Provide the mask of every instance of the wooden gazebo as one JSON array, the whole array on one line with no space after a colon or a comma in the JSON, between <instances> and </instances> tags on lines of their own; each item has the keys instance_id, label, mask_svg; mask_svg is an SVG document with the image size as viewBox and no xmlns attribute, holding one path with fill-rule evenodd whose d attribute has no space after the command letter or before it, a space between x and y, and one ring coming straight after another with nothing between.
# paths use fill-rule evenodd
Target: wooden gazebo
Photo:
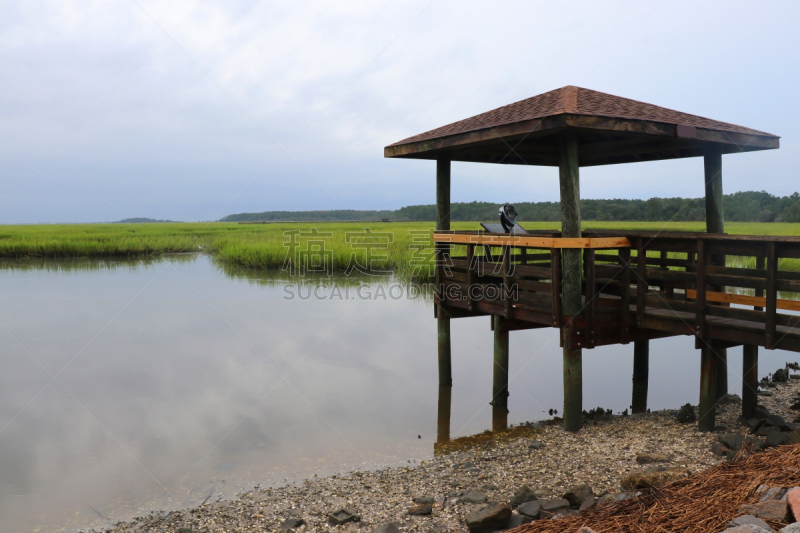
<instances>
[{"instance_id":1,"label":"wooden gazebo","mask_svg":"<svg viewBox=\"0 0 800 533\"><path fill-rule=\"evenodd\" d=\"M385 147L384 157L436 160L437 215L435 239L438 245L435 312L438 322L440 386L451 386L450 319L490 314L495 337L494 407L507 408L508 334L510 330L557 326L562 332L564 379L564 426L574 432L582 425L582 349L601 345L634 342L633 412L646 411L649 340L679 334L694 335L701 354L700 429L713 430L715 399L727 391L727 347L744 345L743 412L748 417L756 403L758 346L800 351L800 319L780 311L800 308L795 301L778 299L778 291L800 292L800 274L778 270L778 257L800 257L800 239L791 237L732 236L725 234L722 204L722 154L779 148L779 136L574 86L567 86L414 136ZM707 233L667 232L581 232L579 167L670 159L704 157ZM450 231L450 197L451 161L559 167L562 231L516 235ZM728 268L724 257L739 255L747 268ZM487 289L496 289L500 297L486 298ZM465 297L453 297L456 288Z\"/></svg>"}]
</instances>

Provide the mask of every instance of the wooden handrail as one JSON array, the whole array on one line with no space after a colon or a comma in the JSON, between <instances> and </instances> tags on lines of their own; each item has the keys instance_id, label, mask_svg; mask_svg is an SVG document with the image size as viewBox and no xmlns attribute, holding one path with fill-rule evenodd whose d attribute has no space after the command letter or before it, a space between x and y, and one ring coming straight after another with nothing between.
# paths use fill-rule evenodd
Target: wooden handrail
<instances>
[{"instance_id":1,"label":"wooden handrail","mask_svg":"<svg viewBox=\"0 0 800 533\"><path fill-rule=\"evenodd\" d=\"M742 305L758 307L766 307L766 298L759 296L740 295L736 294L706 291L706 301L712 302L737 304ZM776 299L778 309L796 311L800 311L800 301L781 299ZM690 289L686 289L686 299L696 299L697 291Z\"/></svg>"},{"instance_id":2,"label":"wooden handrail","mask_svg":"<svg viewBox=\"0 0 800 533\"><path fill-rule=\"evenodd\" d=\"M455 244L465 244L499 246L510 246L554 249L552 248L585 249L612 248L626 248L631 246L630 241L624 237L578 238L565 238L518 235L478 234L464 234L440 233L436 232L433 236L433 242L443 242Z\"/></svg>"}]
</instances>

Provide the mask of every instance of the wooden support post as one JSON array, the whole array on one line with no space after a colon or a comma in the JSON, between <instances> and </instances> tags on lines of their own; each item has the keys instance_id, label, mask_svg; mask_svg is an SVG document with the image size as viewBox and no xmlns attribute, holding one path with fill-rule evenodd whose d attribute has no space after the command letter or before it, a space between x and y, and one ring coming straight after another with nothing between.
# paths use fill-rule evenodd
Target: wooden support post
<instances>
[{"instance_id":1,"label":"wooden support post","mask_svg":"<svg viewBox=\"0 0 800 533\"><path fill-rule=\"evenodd\" d=\"M438 403L437 426L437 444L445 443L450 441L451 398L452 396L452 387L439 385Z\"/></svg>"},{"instance_id":2,"label":"wooden support post","mask_svg":"<svg viewBox=\"0 0 800 533\"><path fill-rule=\"evenodd\" d=\"M753 417L755 408L757 404L758 374L758 345L743 345L743 372L742 395L742 416L748 419Z\"/></svg>"},{"instance_id":3,"label":"wooden support post","mask_svg":"<svg viewBox=\"0 0 800 533\"><path fill-rule=\"evenodd\" d=\"M498 408L507 409L509 392L508 391L509 373L508 375L509 363L509 332L500 326L503 318L497 315L492 315L494 339L494 355L493 378L492 404L494 408Z\"/></svg>"},{"instance_id":4,"label":"wooden support post","mask_svg":"<svg viewBox=\"0 0 800 533\"><path fill-rule=\"evenodd\" d=\"M704 156L705 190L706 221L707 233L724 233L724 214L722 201L723 197L722 178L722 154L718 147L714 146L708 149ZM717 399L728 393L727 348L721 348L717 350L718 362L717 366L718 372L716 383ZM725 266L725 256L714 256L709 259L712 266ZM713 291L724 292L724 287L709 287Z\"/></svg>"},{"instance_id":5,"label":"wooden support post","mask_svg":"<svg viewBox=\"0 0 800 533\"><path fill-rule=\"evenodd\" d=\"M633 413L645 413L647 410L647 401L649 370L649 340L639 340L634 342L633 380L632 399L631 409Z\"/></svg>"},{"instance_id":6,"label":"wooden support post","mask_svg":"<svg viewBox=\"0 0 800 533\"><path fill-rule=\"evenodd\" d=\"M714 431L715 427L716 391L716 381L718 373L717 367L719 360L712 345L706 342L701 346L701 366L700 387L699 410L699 420L698 427L700 431Z\"/></svg>"},{"instance_id":7,"label":"wooden support post","mask_svg":"<svg viewBox=\"0 0 800 533\"><path fill-rule=\"evenodd\" d=\"M451 168L449 160L437 160L436 185L436 229L441 231L450 229L450 172ZM439 307L437 315L438 349L439 385L448 387L452 385L451 350L450 319L443 309ZM449 255L449 245L445 244L441 251L444 259Z\"/></svg>"},{"instance_id":8,"label":"wooden support post","mask_svg":"<svg viewBox=\"0 0 800 533\"><path fill-rule=\"evenodd\" d=\"M581 234L579 175L579 144L576 132L567 132L561 140L559 172L562 225L562 236L566 238L580 238ZM567 431L578 432L582 425L582 348L572 349L565 339L563 351L564 406L563 410L564 427ZM582 308L581 249L563 249L562 254L562 308L564 316L573 317L581 313ZM566 328L574 328L573 321L569 319ZM568 335L568 331L562 329L562 335Z\"/></svg>"}]
</instances>

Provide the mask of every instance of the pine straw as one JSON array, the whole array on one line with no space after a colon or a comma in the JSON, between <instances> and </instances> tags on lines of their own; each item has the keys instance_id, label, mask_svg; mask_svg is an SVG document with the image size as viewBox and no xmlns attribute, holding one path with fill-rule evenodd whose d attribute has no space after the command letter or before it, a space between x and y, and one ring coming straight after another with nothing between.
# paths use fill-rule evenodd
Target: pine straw
<instances>
[{"instance_id":1,"label":"pine straw","mask_svg":"<svg viewBox=\"0 0 800 533\"><path fill-rule=\"evenodd\" d=\"M755 490L762 484L784 487L800 486L800 444L777 447L763 453L750 454L748 450L741 452L735 460L694 475L668 483L662 487L643 490L639 497L594 507L579 516L555 520L539 520L514 529L514 533L575 533L584 525L599 533L653 532L710 533L724 530L730 520L741 514L738 510L741 505L759 501ZM776 530L786 524L770 523Z\"/></svg>"}]
</instances>

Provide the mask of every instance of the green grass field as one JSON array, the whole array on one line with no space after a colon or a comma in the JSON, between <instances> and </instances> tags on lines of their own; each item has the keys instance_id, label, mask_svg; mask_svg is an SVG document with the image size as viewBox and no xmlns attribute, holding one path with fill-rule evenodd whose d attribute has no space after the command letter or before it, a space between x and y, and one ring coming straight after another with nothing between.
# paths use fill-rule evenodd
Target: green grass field
<instances>
[{"instance_id":1,"label":"green grass field","mask_svg":"<svg viewBox=\"0 0 800 533\"><path fill-rule=\"evenodd\" d=\"M428 267L432 258L428 237L434 224L424 222L388 223L300 223L245 224L212 222L204 223L28 225L0 226L0 258L73 258L150 257L170 253L201 252L210 253L223 265L260 270L281 268L287 258L287 252L299 262L324 263L335 271L344 271L350 266L392 272L402 277L416 277L423 281L430 278L431 272ZM601 222L585 221L584 228L610 229L669 230L704 231L704 223L618 222ZM726 230L732 234L800 235L800 223L727 223ZM527 229L559 229L558 222L539 223L523 222ZM480 226L474 222L453 223L453 230L476 229ZM800 269L800 265L787 265L781 268Z\"/></svg>"}]
</instances>

